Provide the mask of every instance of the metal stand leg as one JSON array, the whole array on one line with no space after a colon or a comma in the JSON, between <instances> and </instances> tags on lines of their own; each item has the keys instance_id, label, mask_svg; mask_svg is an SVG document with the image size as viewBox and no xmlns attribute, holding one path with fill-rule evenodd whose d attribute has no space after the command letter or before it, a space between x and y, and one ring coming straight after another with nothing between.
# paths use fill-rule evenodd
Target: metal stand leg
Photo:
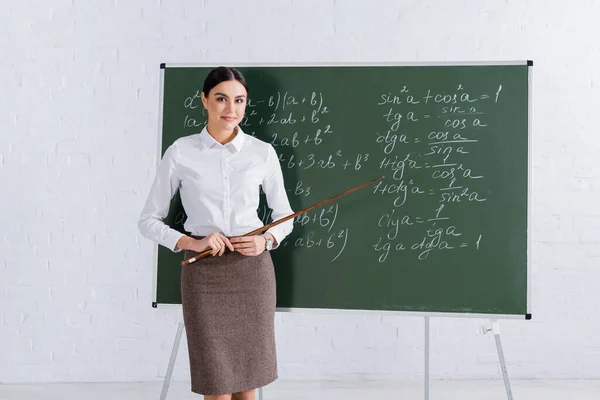
<instances>
[{"instance_id":1,"label":"metal stand leg","mask_svg":"<svg viewBox=\"0 0 600 400\"><path fill-rule=\"evenodd\" d=\"M180 322L177 331L174 343L166 376L164 381L162 390L160 400L166 400L168 390L172 376L172 374L180 343L184 326L183 322Z\"/></svg>"},{"instance_id":2,"label":"metal stand leg","mask_svg":"<svg viewBox=\"0 0 600 400\"><path fill-rule=\"evenodd\" d=\"M258 390L259 395L258 396L258 400L263 400L263 389L261 386Z\"/></svg>"},{"instance_id":3,"label":"metal stand leg","mask_svg":"<svg viewBox=\"0 0 600 400\"><path fill-rule=\"evenodd\" d=\"M494 334L497 349L501 366L502 373L503 377L508 400L513 400L512 392L508 375L500 337L500 332L499 325L497 320L492 320L492 331Z\"/></svg>"},{"instance_id":4,"label":"metal stand leg","mask_svg":"<svg viewBox=\"0 0 600 400\"><path fill-rule=\"evenodd\" d=\"M424 352L425 356L424 365L424 396L425 400L429 400L429 341L430 336L429 327L429 317L425 317L425 331Z\"/></svg>"}]
</instances>

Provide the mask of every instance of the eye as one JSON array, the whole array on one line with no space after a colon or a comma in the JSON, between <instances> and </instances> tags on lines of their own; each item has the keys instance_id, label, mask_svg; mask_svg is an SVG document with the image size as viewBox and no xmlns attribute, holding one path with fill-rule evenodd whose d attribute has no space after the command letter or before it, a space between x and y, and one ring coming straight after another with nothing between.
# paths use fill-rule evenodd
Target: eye
<instances>
[{"instance_id":1,"label":"eye","mask_svg":"<svg viewBox=\"0 0 600 400\"><path fill-rule=\"evenodd\" d=\"M226 99L223 97L219 97L215 100L219 102L221 101Z\"/></svg>"},{"instance_id":2,"label":"eye","mask_svg":"<svg viewBox=\"0 0 600 400\"><path fill-rule=\"evenodd\" d=\"M236 99L236 103L237 102L241 104L245 102L245 100L240 98L241 99Z\"/></svg>"}]
</instances>

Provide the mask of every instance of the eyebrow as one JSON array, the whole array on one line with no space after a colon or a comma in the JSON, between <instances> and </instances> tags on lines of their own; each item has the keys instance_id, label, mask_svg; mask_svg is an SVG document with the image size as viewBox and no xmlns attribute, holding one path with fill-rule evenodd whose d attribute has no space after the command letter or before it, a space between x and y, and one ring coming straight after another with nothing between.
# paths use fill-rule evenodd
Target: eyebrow
<instances>
[{"instance_id":1,"label":"eyebrow","mask_svg":"<svg viewBox=\"0 0 600 400\"><path fill-rule=\"evenodd\" d=\"M227 97L230 97L225 94L220 92L215 93L215 96L218 95L219 95L229 98ZM246 97L245 95L239 95L234 98Z\"/></svg>"}]
</instances>

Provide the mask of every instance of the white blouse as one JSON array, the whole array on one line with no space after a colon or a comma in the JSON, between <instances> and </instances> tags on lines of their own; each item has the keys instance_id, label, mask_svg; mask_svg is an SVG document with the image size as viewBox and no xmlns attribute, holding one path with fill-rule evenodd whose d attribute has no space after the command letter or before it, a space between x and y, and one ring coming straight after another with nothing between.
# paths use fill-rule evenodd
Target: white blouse
<instances>
[{"instance_id":1,"label":"white blouse","mask_svg":"<svg viewBox=\"0 0 600 400\"><path fill-rule=\"evenodd\" d=\"M236 137L226 145L219 144L204 127L201 133L177 139L166 151L158 167L157 174L137 225L143 236L176 252L181 250L176 247L177 241L184 235L163 222L169 211L170 202L178 189L187 217L183 228L193 235L205 236L215 231L223 233L226 237L240 236L264 225L258 216L260 185L264 191L274 221L293 213L289 203L278 157L272 145L246 134L239 128ZM275 238L278 245L293 230L293 219L267 229Z\"/></svg>"}]
</instances>

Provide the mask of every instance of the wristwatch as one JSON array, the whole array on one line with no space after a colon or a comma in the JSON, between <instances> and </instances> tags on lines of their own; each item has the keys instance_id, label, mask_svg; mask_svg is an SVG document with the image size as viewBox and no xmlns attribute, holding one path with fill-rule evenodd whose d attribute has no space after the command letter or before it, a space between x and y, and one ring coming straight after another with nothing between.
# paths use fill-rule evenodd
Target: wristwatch
<instances>
[{"instance_id":1,"label":"wristwatch","mask_svg":"<svg viewBox=\"0 0 600 400\"><path fill-rule=\"evenodd\" d=\"M273 242L271 238L267 235L263 235L265 234L261 235L264 237L266 241L265 244L265 249L268 251L272 250L273 244Z\"/></svg>"}]
</instances>

